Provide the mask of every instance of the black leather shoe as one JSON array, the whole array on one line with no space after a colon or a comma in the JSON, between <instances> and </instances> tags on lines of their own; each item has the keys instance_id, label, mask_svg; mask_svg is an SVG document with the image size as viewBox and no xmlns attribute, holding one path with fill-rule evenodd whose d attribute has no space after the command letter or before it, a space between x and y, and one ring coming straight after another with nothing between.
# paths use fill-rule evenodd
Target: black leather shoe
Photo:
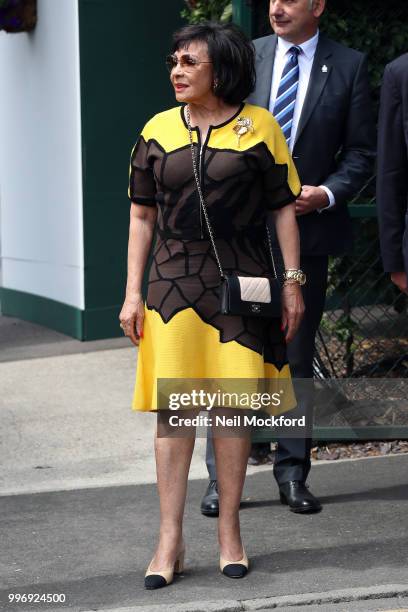
<instances>
[{"instance_id":1,"label":"black leather shoe","mask_svg":"<svg viewBox=\"0 0 408 612\"><path fill-rule=\"evenodd\" d=\"M201 502L201 513L206 516L218 517L219 513L219 499L216 480L210 480L210 481L205 494Z\"/></svg>"},{"instance_id":2,"label":"black leather shoe","mask_svg":"<svg viewBox=\"0 0 408 612\"><path fill-rule=\"evenodd\" d=\"M283 483L279 488L281 504L289 505L290 510L295 513L316 513L321 511L322 507L318 499L310 492L305 484L300 481L294 480Z\"/></svg>"}]
</instances>

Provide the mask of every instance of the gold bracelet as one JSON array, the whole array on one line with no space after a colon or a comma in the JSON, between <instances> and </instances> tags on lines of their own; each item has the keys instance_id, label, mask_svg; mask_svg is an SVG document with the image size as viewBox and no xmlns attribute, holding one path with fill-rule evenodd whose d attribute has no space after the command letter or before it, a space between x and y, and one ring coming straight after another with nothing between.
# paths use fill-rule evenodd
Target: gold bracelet
<instances>
[{"instance_id":1,"label":"gold bracelet","mask_svg":"<svg viewBox=\"0 0 408 612\"><path fill-rule=\"evenodd\" d=\"M306 276L304 272L302 270L298 269L297 270L293 269L288 269L284 271L283 276L283 280L285 281L289 280L293 280L297 281L300 285L304 285L306 281Z\"/></svg>"}]
</instances>

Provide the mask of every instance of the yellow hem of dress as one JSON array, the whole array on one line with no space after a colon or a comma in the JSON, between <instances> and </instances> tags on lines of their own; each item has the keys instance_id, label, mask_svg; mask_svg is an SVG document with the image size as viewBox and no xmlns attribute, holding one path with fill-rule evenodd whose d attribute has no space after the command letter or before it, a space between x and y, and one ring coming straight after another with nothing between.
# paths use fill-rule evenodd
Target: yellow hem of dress
<instances>
[{"instance_id":1,"label":"yellow hem of dress","mask_svg":"<svg viewBox=\"0 0 408 612\"><path fill-rule=\"evenodd\" d=\"M139 347L135 386L131 410L145 412L158 412L157 401L157 379L270 379L278 392L279 381L290 381L290 370L287 364L280 370L270 363L265 363L262 355L244 346L236 341L221 343L219 330L202 320L192 308L185 309L176 313L168 323L164 323L158 312L145 307L145 316L143 334ZM292 409L296 406L296 401L291 383L286 385L289 389L284 405L272 407L264 412L276 416ZM175 353L179 355L177 360L171 359Z\"/></svg>"}]
</instances>

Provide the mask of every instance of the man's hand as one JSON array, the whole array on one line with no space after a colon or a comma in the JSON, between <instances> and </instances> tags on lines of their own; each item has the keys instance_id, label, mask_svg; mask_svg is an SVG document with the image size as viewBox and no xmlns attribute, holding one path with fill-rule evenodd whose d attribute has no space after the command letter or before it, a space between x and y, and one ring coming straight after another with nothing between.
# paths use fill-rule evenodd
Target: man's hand
<instances>
[{"instance_id":1,"label":"man's hand","mask_svg":"<svg viewBox=\"0 0 408 612\"><path fill-rule=\"evenodd\" d=\"M315 187L307 185L302 185L302 191L299 197L296 201L296 214L297 216L308 214L318 209L328 206L329 202L329 198L325 190L320 187Z\"/></svg>"},{"instance_id":2,"label":"man's hand","mask_svg":"<svg viewBox=\"0 0 408 612\"><path fill-rule=\"evenodd\" d=\"M395 272L391 273L391 279L394 284L399 288L401 292L406 293L408 296L408 283L407 274L403 271L399 271L401 272Z\"/></svg>"}]
</instances>

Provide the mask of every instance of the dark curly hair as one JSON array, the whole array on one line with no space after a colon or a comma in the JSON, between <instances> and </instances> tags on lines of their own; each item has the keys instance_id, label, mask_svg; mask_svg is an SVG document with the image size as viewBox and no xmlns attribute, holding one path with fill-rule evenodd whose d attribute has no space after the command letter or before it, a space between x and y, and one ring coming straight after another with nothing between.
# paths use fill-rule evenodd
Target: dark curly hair
<instances>
[{"instance_id":1,"label":"dark curly hair","mask_svg":"<svg viewBox=\"0 0 408 612\"><path fill-rule=\"evenodd\" d=\"M246 99L255 88L256 77L255 68L255 52L253 44L239 28L232 23L222 24L215 22L204 22L199 24L186 26L175 33L173 37L173 47L172 52L187 48L191 42L207 42L209 58L213 64L214 78L218 84L214 94L230 105L236 105Z\"/></svg>"}]
</instances>

